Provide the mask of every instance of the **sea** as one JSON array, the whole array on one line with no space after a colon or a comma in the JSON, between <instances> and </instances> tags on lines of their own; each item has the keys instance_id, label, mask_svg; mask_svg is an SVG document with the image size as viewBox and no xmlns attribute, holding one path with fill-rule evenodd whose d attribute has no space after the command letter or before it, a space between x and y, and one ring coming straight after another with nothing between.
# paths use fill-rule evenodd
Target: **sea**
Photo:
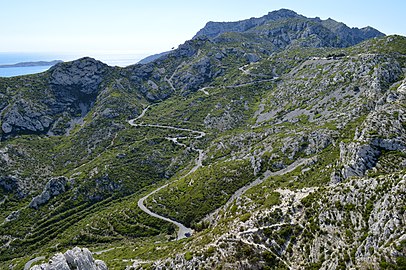
<instances>
[{"instance_id":1,"label":"sea","mask_svg":"<svg viewBox=\"0 0 406 270\"><path fill-rule=\"evenodd\" d=\"M0 52L0 65L9 65L24 62L47 61L57 60L70 61L87 56L97 59L111 66L118 66L123 67L135 64L142 59L149 55L148 54L130 53L111 53L87 55L85 54L53 53L20 53ZM11 77L23 75L39 73L47 70L52 66L34 66L32 67L6 67L0 68L0 77Z\"/></svg>"}]
</instances>

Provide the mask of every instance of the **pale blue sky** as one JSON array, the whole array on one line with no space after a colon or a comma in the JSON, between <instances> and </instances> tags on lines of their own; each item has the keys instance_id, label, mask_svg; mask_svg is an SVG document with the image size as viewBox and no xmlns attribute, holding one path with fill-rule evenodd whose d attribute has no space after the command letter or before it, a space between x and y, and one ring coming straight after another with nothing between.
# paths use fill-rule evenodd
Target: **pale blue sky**
<instances>
[{"instance_id":1,"label":"pale blue sky","mask_svg":"<svg viewBox=\"0 0 406 270\"><path fill-rule=\"evenodd\" d=\"M283 8L288 8L308 17L332 18L343 22L352 27L372 26L387 34L397 34L406 35L406 22L403 18L406 10L406 0L371 0L367 1L347 0L205 0L198 1L190 0L38 0L0 0L0 52L15 52L88 53L126 53L149 54L168 50L193 37L196 32L204 26L207 21L231 21L262 16L271 11Z\"/></svg>"}]
</instances>

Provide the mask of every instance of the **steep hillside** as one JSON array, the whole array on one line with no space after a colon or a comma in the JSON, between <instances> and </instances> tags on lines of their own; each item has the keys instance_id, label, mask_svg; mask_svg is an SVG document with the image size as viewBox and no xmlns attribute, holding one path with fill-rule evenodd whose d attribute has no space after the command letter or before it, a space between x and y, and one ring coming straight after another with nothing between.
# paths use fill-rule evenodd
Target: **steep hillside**
<instances>
[{"instance_id":1,"label":"steep hillside","mask_svg":"<svg viewBox=\"0 0 406 270\"><path fill-rule=\"evenodd\" d=\"M0 79L0 209L0 268L22 269L27 262L44 263L55 254L66 264L72 251L66 251L79 245L94 251L93 258L87 249L73 249L88 262L103 260L109 269L141 268L146 269L318 269L373 268L402 269L405 265L405 197L406 137L405 111L406 87L406 37L386 36L372 28L355 29L334 21L307 18L287 10L279 10L262 17L231 23L209 23L192 39L153 61L124 68L110 67L90 57L59 64L41 74ZM187 233L177 231L181 224Z\"/></svg>"},{"instance_id":2,"label":"steep hillside","mask_svg":"<svg viewBox=\"0 0 406 270\"><path fill-rule=\"evenodd\" d=\"M406 151L404 110L405 106L404 78L405 64L405 37L389 37L384 39L368 41L354 47L329 53L342 56L320 57L321 51L307 51L312 54L301 61L295 51L298 63L281 75L275 87L264 94L252 119L251 130L244 132L238 131L216 138L205 151L204 167L153 195L148 203L152 209L186 223L200 232L177 257L154 264L159 270L163 264L184 269L198 266L204 269L211 269L213 265L220 265L226 269L298 268L345 269L349 267L404 268L405 181ZM260 63L243 67L254 77L264 71ZM388 48L377 54L379 46Z\"/></svg>"}]
</instances>

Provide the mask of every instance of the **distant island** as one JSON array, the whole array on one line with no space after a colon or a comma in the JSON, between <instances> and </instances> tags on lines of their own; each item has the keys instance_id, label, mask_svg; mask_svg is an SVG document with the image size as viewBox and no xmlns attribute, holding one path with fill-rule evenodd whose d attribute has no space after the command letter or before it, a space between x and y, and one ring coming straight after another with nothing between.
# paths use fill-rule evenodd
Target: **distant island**
<instances>
[{"instance_id":1,"label":"distant island","mask_svg":"<svg viewBox=\"0 0 406 270\"><path fill-rule=\"evenodd\" d=\"M22 62L14 64L0 65L0 68L5 68L22 67L26 67L45 66L52 66L58 63L64 62L61 60L54 60L52 61L42 61L26 62Z\"/></svg>"}]
</instances>

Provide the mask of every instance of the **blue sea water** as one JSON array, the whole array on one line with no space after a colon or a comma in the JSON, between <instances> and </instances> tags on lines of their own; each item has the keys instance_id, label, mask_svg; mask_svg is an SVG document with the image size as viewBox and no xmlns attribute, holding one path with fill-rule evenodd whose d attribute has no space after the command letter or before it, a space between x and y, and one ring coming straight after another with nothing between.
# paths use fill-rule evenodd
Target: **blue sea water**
<instances>
[{"instance_id":1,"label":"blue sea water","mask_svg":"<svg viewBox=\"0 0 406 270\"><path fill-rule=\"evenodd\" d=\"M52 66L35 66L33 67L14 67L4 68L0 68L0 77L12 77L21 75L34 74L42 72L47 70Z\"/></svg>"},{"instance_id":2,"label":"blue sea water","mask_svg":"<svg viewBox=\"0 0 406 270\"><path fill-rule=\"evenodd\" d=\"M6 65L19 63L23 62L44 61L60 60L65 61L70 61L89 55L71 54L65 54L67 53L59 54L33 53L10 53L0 52L0 65ZM118 66L123 67L137 63L137 62L148 55L144 54L113 54L102 54L90 55L90 56L107 64L111 66ZM47 70L52 66L36 66L34 67L16 67L0 68L0 77L11 77L15 76L39 73Z\"/></svg>"}]
</instances>

